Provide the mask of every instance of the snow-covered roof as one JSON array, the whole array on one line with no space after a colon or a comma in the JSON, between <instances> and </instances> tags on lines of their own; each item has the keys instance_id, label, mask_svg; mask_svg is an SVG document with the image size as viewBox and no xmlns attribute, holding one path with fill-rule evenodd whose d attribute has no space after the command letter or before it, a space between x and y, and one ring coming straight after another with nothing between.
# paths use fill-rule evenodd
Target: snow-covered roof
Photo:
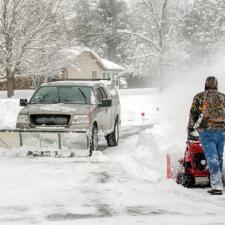
<instances>
[{"instance_id":1,"label":"snow-covered roof","mask_svg":"<svg viewBox=\"0 0 225 225\"><path fill-rule=\"evenodd\" d=\"M60 53L66 58L70 60L70 59L74 59L80 55L81 55L81 53L85 51L89 51L89 48L74 47L72 48L66 48L61 50Z\"/></svg>"},{"instance_id":2,"label":"snow-covered roof","mask_svg":"<svg viewBox=\"0 0 225 225\"><path fill-rule=\"evenodd\" d=\"M101 57L101 61L104 66L106 70L115 70L122 71L126 69L122 66L112 62L106 59L102 59Z\"/></svg>"},{"instance_id":3,"label":"snow-covered roof","mask_svg":"<svg viewBox=\"0 0 225 225\"><path fill-rule=\"evenodd\" d=\"M96 63L104 70L121 71L127 70L122 66L117 64L106 59L101 58L99 55L89 48L85 47L84 48L80 47L72 47L74 48L70 48L61 50L61 52L70 62L70 64L72 63L71 60L73 60L75 59L83 53L89 53L94 59L95 57Z\"/></svg>"}]
</instances>

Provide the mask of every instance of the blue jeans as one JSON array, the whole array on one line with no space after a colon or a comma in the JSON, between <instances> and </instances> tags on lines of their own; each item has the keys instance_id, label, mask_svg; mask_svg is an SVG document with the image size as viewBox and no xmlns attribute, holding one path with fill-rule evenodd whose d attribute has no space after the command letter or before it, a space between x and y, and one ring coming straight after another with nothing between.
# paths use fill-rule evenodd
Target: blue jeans
<instances>
[{"instance_id":1,"label":"blue jeans","mask_svg":"<svg viewBox=\"0 0 225 225\"><path fill-rule=\"evenodd\" d=\"M203 150L208 164L210 175L211 188L221 190L223 189L222 177L223 165L223 158L224 146L225 136L223 131L217 130L206 130L201 132L200 133L200 140L203 147Z\"/></svg>"}]
</instances>

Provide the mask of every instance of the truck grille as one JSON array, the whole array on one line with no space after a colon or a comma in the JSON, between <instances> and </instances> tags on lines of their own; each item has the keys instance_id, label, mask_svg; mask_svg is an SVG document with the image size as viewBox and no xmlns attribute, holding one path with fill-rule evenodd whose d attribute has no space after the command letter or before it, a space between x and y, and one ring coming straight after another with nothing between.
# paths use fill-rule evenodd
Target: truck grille
<instances>
[{"instance_id":1,"label":"truck grille","mask_svg":"<svg viewBox=\"0 0 225 225\"><path fill-rule=\"evenodd\" d=\"M58 115L52 114L48 115L45 114L41 115L30 115L30 117L31 125L35 126L39 126L43 125L48 126L67 126L69 124L70 118L72 116L68 115Z\"/></svg>"}]
</instances>

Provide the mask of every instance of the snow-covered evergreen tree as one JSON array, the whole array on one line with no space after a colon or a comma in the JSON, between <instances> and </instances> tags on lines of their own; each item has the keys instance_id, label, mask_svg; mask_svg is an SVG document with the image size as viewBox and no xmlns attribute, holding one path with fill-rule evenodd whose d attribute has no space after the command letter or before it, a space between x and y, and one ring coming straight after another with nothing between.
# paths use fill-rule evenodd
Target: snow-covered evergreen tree
<instances>
[{"instance_id":1,"label":"snow-covered evergreen tree","mask_svg":"<svg viewBox=\"0 0 225 225\"><path fill-rule=\"evenodd\" d=\"M121 63L125 61L126 53L127 39L125 34L120 33L120 30L126 29L129 27L128 18L129 18L127 5L125 1L119 0L99 0L96 10L96 22L97 22L99 46L102 46L103 55L110 60L117 62L121 62Z\"/></svg>"},{"instance_id":2,"label":"snow-covered evergreen tree","mask_svg":"<svg viewBox=\"0 0 225 225\"><path fill-rule=\"evenodd\" d=\"M74 9L76 14L72 21L73 33L74 37L78 42L81 45L94 49L96 52L112 61L123 63L126 61L126 50L127 40L125 37L126 35L119 32L121 29L125 29L129 26L128 19L129 17L127 5L125 1L119 0L80 0L75 2Z\"/></svg>"}]
</instances>

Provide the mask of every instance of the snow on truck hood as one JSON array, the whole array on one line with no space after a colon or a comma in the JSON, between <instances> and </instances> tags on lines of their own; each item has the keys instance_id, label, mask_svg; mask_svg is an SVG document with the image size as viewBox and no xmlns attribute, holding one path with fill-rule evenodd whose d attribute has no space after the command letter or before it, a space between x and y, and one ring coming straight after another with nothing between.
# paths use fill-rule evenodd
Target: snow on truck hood
<instances>
[{"instance_id":1,"label":"snow on truck hood","mask_svg":"<svg viewBox=\"0 0 225 225\"><path fill-rule=\"evenodd\" d=\"M59 103L57 104L52 104L48 105L40 104L30 104L26 107L21 110L20 114L46 114L44 113L51 114L87 114L90 108L90 106L89 105L79 104L67 104Z\"/></svg>"}]
</instances>

